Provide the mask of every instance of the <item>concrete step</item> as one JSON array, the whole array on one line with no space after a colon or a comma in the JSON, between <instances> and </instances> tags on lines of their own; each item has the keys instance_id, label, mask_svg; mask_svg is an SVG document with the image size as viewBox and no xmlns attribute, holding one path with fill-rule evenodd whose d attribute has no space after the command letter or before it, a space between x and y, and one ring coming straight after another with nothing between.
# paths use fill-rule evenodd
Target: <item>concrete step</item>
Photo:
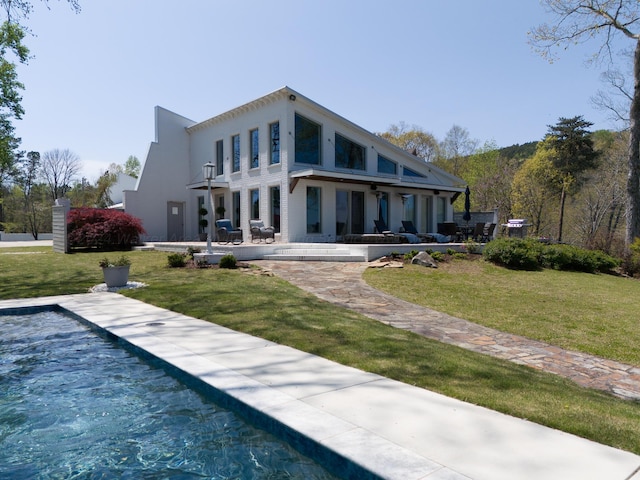
<instances>
[{"instance_id":1,"label":"concrete step","mask_svg":"<svg viewBox=\"0 0 640 480\"><path fill-rule=\"evenodd\" d=\"M292 248L288 249L278 249L275 253L264 255L264 260L279 260L302 261L323 261L346 262L361 262L365 261L365 257L360 254L353 254L350 250L337 248L315 249L297 249Z\"/></svg>"}]
</instances>

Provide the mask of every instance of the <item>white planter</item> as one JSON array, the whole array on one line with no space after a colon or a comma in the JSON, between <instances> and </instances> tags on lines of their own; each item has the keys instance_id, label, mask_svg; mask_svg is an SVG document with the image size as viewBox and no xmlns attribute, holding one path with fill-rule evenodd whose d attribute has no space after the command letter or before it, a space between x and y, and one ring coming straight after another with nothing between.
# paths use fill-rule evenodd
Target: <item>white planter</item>
<instances>
[{"instance_id":1,"label":"white planter","mask_svg":"<svg viewBox=\"0 0 640 480\"><path fill-rule=\"evenodd\" d=\"M103 269L104 279L106 284L108 288L115 287L119 287L126 286L128 281L129 271L130 265L124 265L126 266L107 267Z\"/></svg>"}]
</instances>

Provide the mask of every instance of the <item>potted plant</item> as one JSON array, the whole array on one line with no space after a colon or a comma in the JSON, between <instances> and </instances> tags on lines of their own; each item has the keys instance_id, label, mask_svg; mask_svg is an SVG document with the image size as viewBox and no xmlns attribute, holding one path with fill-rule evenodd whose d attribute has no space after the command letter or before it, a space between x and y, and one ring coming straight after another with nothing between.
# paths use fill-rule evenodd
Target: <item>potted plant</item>
<instances>
[{"instance_id":1,"label":"potted plant","mask_svg":"<svg viewBox=\"0 0 640 480\"><path fill-rule=\"evenodd\" d=\"M224 206L218 206L215 210L216 214L217 214L219 219L223 219L225 214L226 210Z\"/></svg>"},{"instance_id":2,"label":"potted plant","mask_svg":"<svg viewBox=\"0 0 640 480\"><path fill-rule=\"evenodd\" d=\"M115 260L111 260L105 257L99 261L99 265L103 270L104 279L108 288L127 286L130 265L131 263L128 257L123 255Z\"/></svg>"},{"instance_id":3,"label":"potted plant","mask_svg":"<svg viewBox=\"0 0 640 480\"><path fill-rule=\"evenodd\" d=\"M198 211L200 216L198 223L200 227L199 236L199 241L206 241L208 233L207 234L208 220L207 221L208 210L202 206Z\"/></svg>"}]
</instances>

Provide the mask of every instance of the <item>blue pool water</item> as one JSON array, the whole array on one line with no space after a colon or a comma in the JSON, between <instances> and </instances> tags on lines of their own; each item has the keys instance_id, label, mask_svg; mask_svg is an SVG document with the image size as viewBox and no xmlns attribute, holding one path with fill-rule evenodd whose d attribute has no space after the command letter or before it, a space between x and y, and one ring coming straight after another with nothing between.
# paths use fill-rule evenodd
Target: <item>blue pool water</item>
<instances>
[{"instance_id":1,"label":"blue pool water","mask_svg":"<svg viewBox=\"0 0 640 480\"><path fill-rule=\"evenodd\" d=\"M234 413L215 404L166 373L111 341L100 336L81 323L60 313L51 311L22 315L0 315L0 479L106 479L110 478L187 479L334 479L323 468L275 437L248 424Z\"/></svg>"}]
</instances>

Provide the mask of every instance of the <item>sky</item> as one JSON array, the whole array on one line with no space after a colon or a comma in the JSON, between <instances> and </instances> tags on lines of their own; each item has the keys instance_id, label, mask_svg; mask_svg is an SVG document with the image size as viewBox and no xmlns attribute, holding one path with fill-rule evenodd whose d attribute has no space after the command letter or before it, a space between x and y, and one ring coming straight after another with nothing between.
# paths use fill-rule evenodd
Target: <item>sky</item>
<instances>
[{"instance_id":1,"label":"sky","mask_svg":"<svg viewBox=\"0 0 640 480\"><path fill-rule=\"evenodd\" d=\"M33 58L18 70L23 92L24 118L15 124L24 151L69 149L80 157L83 176L93 183L112 163L123 164L133 154L143 163L154 137L154 106L161 106L194 121L202 121L287 86L371 132L383 132L398 123L419 126L441 141L454 124L462 127L481 144L493 141L499 148L541 139L559 118L580 115L594 123L593 130L619 128L590 101L597 91L605 88L600 76L605 67L586 64L599 45L597 41L560 51L557 60L550 64L529 46L527 32L537 25L554 20L536 0L81 0L81 13L75 14L64 0L50 0L48 9L39 2L27 23L34 35L24 38ZM633 46L621 39L620 48Z\"/></svg>"}]
</instances>

